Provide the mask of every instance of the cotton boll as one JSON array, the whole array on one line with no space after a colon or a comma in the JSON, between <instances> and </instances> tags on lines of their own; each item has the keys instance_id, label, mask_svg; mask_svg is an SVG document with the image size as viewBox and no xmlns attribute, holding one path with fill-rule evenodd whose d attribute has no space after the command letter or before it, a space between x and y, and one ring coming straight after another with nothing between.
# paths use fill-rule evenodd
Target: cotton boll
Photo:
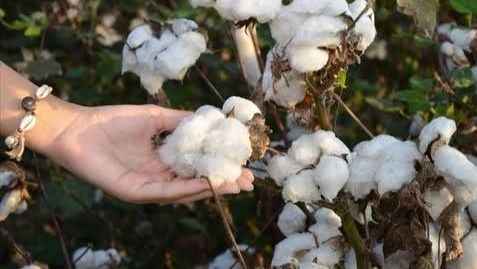
<instances>
[{"instance_id":1,"label":"cotton boll","mask_svg":"<svg viewBox=\"0 0 477 269\"><path fill-rule=\"evenodd\" d=\"M161 146L161 148L169 144L172 144L174 148L165 150L163 153L171 153L171 151L175 150L180 153L187 152L199 152L201 149L205 138L208 134L211 127L211 123L205 119L205 117L198 115L190 115L182 120L176 128L172 135L168 136L165 141L165 145ZM172 158L162 154L160 149L161 158L163 158L166 160Z\"/></svg>"},{"instance_id":2,"label":"cotton boll","mask_svg":"<svg viewBox=\"0 0 477 269\"><path fill-rule=\"evenodd\" d=\"M468 207L468 211L471 218L473 222L473 223L477 223L477 200L474 200Z\"/></svg>"},{"instance_id":3,"label":"cotton boll","mask_svg":"<svg viewBox=\"0 0 477 269\"><path fill-rule=\"evenodd\" d=\"M285 201L290 201L294 203L299 202L303 202L308 203L316 201L321 200L321 195L317 187L314 182L313 177L313 172L310 170L305 170L296 175L293 175L287 178L283 185L282 196Z\"/></svg>"},{"instance_id":4,"label":"cotton boll","mask_svg":"<svg viewBox=\"0 0 477 269\"><path fill-rule=\"evenodd\" d=\"M292 203L287 203L283 208L278 218L277 225L282 233L286 236L299 232L303 232L305 228L306 222L306 216L302 210L296 205Z\"/></svg>"},{"instance_id":5,"label":"cotton boll","mask_svg":"<svg viewBox=\"0 0 477 269\"><path fill-rule=\"evenodd\" d=\"M304 168L304 166L298 163L294 160L287 156L280 155L276 155L271 159L269 160L267 170L270 175L274 180L278 186L282 186L285 179L290 176L294 175Z\"/></svg>"},{"instance_id":6,"label":"cotton boll","mask_svg":"<svg viewBox=\"0 0 477 269\"><path fill-rule=\"evenodd\" d=\"M164 51L155 56L154 61L154 65L157 70L167 78L178 80L182 80L185 74L190 67L195 64L200 55L206 50L206 42L204 37L200 33L194 32L189 32L180 36L177 41L172 44Z\"/></svg>"},{"instance_id":7,"label":"cotton boll","mask_svg":"<svg viewBox=\"0 0 477 269\"><path fill-rule=\"evenodd\" d=\"M203 116L208 123L209 127L214 125L221 120L225 119L225 115L223 114L221 110L213 106L207 105L205 105L200 107L196 110L194 114L197 115Z\"/></svg>"},{"instance_id":8,"label":"cotton boll","mask_svg":"<svg viewBox=\"0 0 477 269\"><path fill-rule=\"evenodd\" d=\"M378 184L378 192L382 195L390 191L398 191L404 185L410 182L415 177L416 173L413 162L391 161L385 161L377 170L375 176L375 180Z\"/></svg>"},{"instance_id":9,"label":"cotton boll","mask_svg":"<svg viewBox=\"0 0 477 269\"><path fill-rule=\"evenodd\" d=\"M437 28L437 33L443 35L448 35L451 31L452 29L456 27L455 23L442 23L444 24L440 24Z\"/></svg>"},{"instance_id":10,"label":"cotton boll","mask_svg":"<svg viewBox=\"0 0 477 269\"><path fill-rule=\"evenodd\" d=\"M110 249L105 251L103 250L99 250L94 252L94 264L95 264L93 268L98 269L108 269L115 265L118 265L121 261L121 257L118 252L114 249Z\"/></svg>"},{"instance_id":11,"label":"cotton boll","mask_svg":"<svg viewBox=\"0 0 477 269\"><path fill-rule=\"evenodd\" d=\"M161 161L168 166L172 166L175 162L178 154L178 152L174 143L167 143L167 142L161 146L158 150L158 153Z\"/></svg>"},{"instance_id":12,"label":"cotton boll","mask_svg":"<svg viewBox=\"0 0 477 269\"><path fill-rule=\"evenodd\" d=\"M251 18L255 18L259 23L264 23L272 19L276 16L279 11L281 7L281 0L216 0L215 8L222 17L228 20L236 21L243 21Z\"/></svg>"},{"instance_id":13,"label":"cotton boll","mask_svg":"<svg viewBox=\"0 0 477 269\"><path fill-rule=\"evenodd\" d=\"M83 247L76 250L73 255L73 261L75 261L75 267L78 269L91 269L95 268L95 257L94 253L91 249L86 247Z\"/></svg>"},{"instance_id":14,"label":"cotton boll","mask_svg":"<svg viewBox=\"0 0 477 269\"><path fill-rule=\"evenodd\" d=\"M201 155L196 153L184 153L186 154L181 154L177 156L173 165L172 166L173 169L178 176L185 178L191 178L195 176L196 174L196 170L194 166L196 161L201 157Z\"/></svg>"},{"instance_id":15,"label":"cotton boll","mask_svg":"<svg viewBox=\"0 0 477 269\"><path fill-rule=\"evenodd\" d=\"M452 194L447 187L443 187L437 191L431 190L427 190L424 194L423 198L425 202L425 206L427 211L430 215L434 221L437 221L443 210L450 205L454 198Z\"/></svg>"},{"instance_id":16,"label":"cotton boll","mask_svg":"<svg viewBox=\"0 0 477 269\"><path fill-rule=\"evenodd\" d=\"M208 178L211 182L212 186L217 187L221 185L225 182L232 182L236 180L240 177L241 173L241 166L235 162L228 159L226 157L214 155L204 155L197 160L195 166L198 176L203 176Z\"/></svg>"},{"instance_id":17,"label":"cotton boll","mask_svg":"<svg viewBox=\"0 0 477 269\"><path fill-rule=\"evenodd\" d=\"M368 16L365 15L360 18L355 24L353 29L353 33L359 36L359 41L357 47L358 51L364 52L374 40L377 34L377 32L375 26L374 20Z\"/></svg>"},{"instance_id":18,"label":"cotton boll","mask_svg":"<svg viewBox=\"0 0 477 269\"><path fill-rule=\"evenodd\" d=\"M229 115L229 114L238 120L245 124L252 119L255 114L261 114L260 109L251 101L247 99L235 96L232 96L227 99L224 104L222 110L224 114Z\"/></svg>"},{"instance_id":19,"label":"cotton boll","mask_svg":"<svg viewBox=\"0 0 477 269\"><path fill-rule=\"evenodd\" d=\"M0 222L5 220L11 213L15 212L20 205L22 201L23 197L22 196L22 191L18 189L14 189L5 194L2 199L0 203Z\"/></svg>"},{"instance_id":20,"label":"cotton boll","mask_svg":"<svg viewBox=\"0 0 477 269\"><path fill-rule=\"evenodd\" d=\"M453 44L447 41L446 41L442 43L440 47L440 51L445 55L450 57L454 55L455 51L454 46Z\"/></svg>"},{"instance_id":21,"label":"cotton boll","mask_svg":"<svg viewBox=\"0 0 477 269\"><path fill-rule=\"evenodd\" d=\"M290 46L287 51L288 58L291 68L301 73L305 73L310 72L317 71L323 68L327 64L329 57L328 52L325 50L317 48L314 46Z\"/></svg>"},{"instance_id":22,"label":"cotton boll","mask_svg":"<svg viewBox=\"0 0 477 269\"><path fill-rule=\"evenodd\" d=\"M313 134L315 143L317 144L321 151L321 154L333 155L340 156L350 154L350 150L340 139L335 136L334 132L328 131L319 130Z\"/></svg>"},{"instance_id":23,"label":"cotton boll","mask_svg":"<svg viewBox=\"0 0 477 269\"><path fill-rule=\"evenodd\" d=\"M294 0L288 6L291 11L299 13L309 13L315 15L320 15L337 16L345 14L350 15L347 2L344 0L324 0L320 1L308 0Z\"/></svg>"},{"instance_id":24,"label":"cotton boll","mask_svg":"<svg viewBox=\"0 0 477 269\"><path fill-rule=\"evenodd\" d=\"M434 119L423 128L419 136L419 148L420 152L424 154L428 148L434 140L439 139L435 143L438 145L448 144L452 136L456 130L456 126L455 121L444 117L439 117Z\"/></svg>"},{"instance_id":25,"label":"cotton boll","mask_svg":"<svg viewBox=\"0 0 477 269\"><path fill-rule=\"evenodd\" d=\"M313 225L308 228L309 231L314 234L319 244L325 242L334 237L342 235L339 229L342 225L340 217L334 212L330 209L326 208L319 208L314 214L315 218L317 222Z\"/></svg>"},{"instance_id":26,"label":"cotton boll","mask_svg":"<svg viewBox=\"0 0 477 269\"><path fill-rule=\"evenodd\" d=\"M314 248L308 251L308 252L301 260L301 262L313 262L319 265L326 266L329 268L334 268L334 266L339 264L344 255L342 247L338 245L332 241L330 241L320 245L318 248Z\"/></svg>"},{"instance_id":27,"label":"cotton boll","mask_svg":"<svg viewBox=\"0 0 477 269\"><path fill-rule=\"evenodd\" d=\"M340 33L348 28L342 18L338 17L326 16L312 16L305 21L300 27L293 38L291 45L294 46L304 46L327 47L331 48L338 47L342 40Z\"/></svg>"},{"instance_id":28,"label":"cotton boll","mask_svg":"<svg viewBox=\"0 0 477 269\"><path fill-rule=\"evenodd\" d=\"M215 4L215 0L189 0L189 2L193 8L202 7L213 7Z\"/></svg>"},{"instance_id":29,"label":"cotton boll","mask_svg":"<svg viewBox=\"0 0 477 269\"><path fill-rule=\"evenodd\" d=\"M447 182L451 185L454 196L454 199L460 206L464 207L471 203L473 200L477 199L477 167L470 162L463 153L454 148L444 144L443 146L439 147L432 156L434 160L435 167L438 173L444 176Z\"/></svg>"},{"instance_id":30,"label":"cotton boll","mask_svg":"<svg viewBox=\"0 0 477 269\"><path fill-rule=\"evenodd\" d=\"M308 17L303 14L292 11L289 6L286 6L281 9L279 13L270 23L270 29L272 37L278 44L283 45L288 44L301 25L303 24Z\"/></svg>"},{"instance_id":31,"label":"cotton boll","mask_svg":"<svg viewBox=\"0 0 477 269\"><path fill-rule=\"evenodd\" d=\"M203 145L203 149L204 153L224 156L241 164L244 164L250 158L252 151L249 135L248 128L235 118L227 118L220 121L215 125L213 127L205 139Z\"/></svg>"},{"instance_id":32,"label":"cotton boll","mask_svg":"<svg viewBox=\"0 0 477 269\"><path fill-rule=\"evenodd\" d=\"M136 49L143 45L148 40L153 37L153 33L151 27L148 25L142 25L133 29L133 30L128 36L126 42L129 48L132 49Z\"/></svg>"},{"instance_id":33,"label":"cotton boll","mask_svg":"<svg viewBox=\"0 0 477 269\"><path fill-rule=\"evenodd\" d=\"M242 268L239 261L237 260L236 255L232 252L233 251L229 249L227 250L216 257L214 259L208 266L208 269L242 269ZM238 246L241 251L246 251L247 249L248 254L252 254L256 251L255 250L246 245L242 244ZM231 266L234 265L233 267Z\"/></svg>"},{"instance_id":34,"label":"cotton boll","mask_svg":"<svg viewBox=\"0 0 477 269\"><path fill-rule=\"evenodd\" d=\"M349 166L350 172L350 176L346 185L346 190L352 194L355 199L361 199L368 195L372 190L377 188L377 184L374 180L374 177L378 168L379 163L373 159L363 157L359 157L352 160Z\"/></svg>"},{"instance_id":35,"label":"cotton boll","mask_svg":"<svg viewBox=\"0 0 477 269\"><path fill-rule=\"evenodd\" d=\"M181 35L186 33L188 32L197 31L198 27L197 23L191 20L180 18L176 19L175 19L168 21L168 24L170 24L173 32L177 35Z\"/></svg>"},{"instance_id":36,"label":"cotton boll","mask_svg":"<svg viewBox=\"0 0 477 269\"><path fill-rule=\"evenodd\" d=\"M385 149L380 155L381 155L380 159L387 161L394 161L407 162L412 163L417 160L421 160L423 156L422 155L417 148L417 145L412 141L397 141L397 142L389 144Z\"/></svg>"},{"instance_id":37,"label":"cotton boll","mask_svg":"<svg viewBox=\"0 0 477 269\"><path fill-rule=\"evenodd\" d=\"M476 37L477 39L477 30L472 29L472 30L464 28L456 27L455 27L449 32L449 37L455 45L461 48L468 49L469 49L471 43Z\"/></svg>"},{"instance_id":38,"label":"cotton boll","mask_svg":"<svg viewBox=\"0 0 477 269\"><path fill-rule=\"evenodd\" d=\"M353 151L357 153L360 156L372 158L377 158L385 148L392 144L392 143L399 142L399 140L394 137L387 135L379 135L370 140L361 142L354 147Z\"/></svg>"},{"instance_id":39,"label":"cotton boll","mask_svg":"<svg viewBox=\"0 0 477 269\"><path fill-rule=\"evenodd\" d=\"M8 170L3 170L5 171L0 170L0 188L10 185L16 178L16 174L12 171Z\"/></svg>"},{"instance_id":40,"label":"cotton boll","mask_svg":"<svg viewBox=\"0 0 477 269\"><path fill-rule=\"evenodd\" d=\"M288 155L302 165L305 166L316 164L320 155L320 149L314 143L314 135L303 135L292 143L292 144L288 151Z\"/></svg>"},{"instance_id":41,"label":"cotton boll","mask_svg":"<svg viewBox=\"0 0 477 269\"><path fill-rule=\"evenodd\" d=\"M463 256L455 260L448 263L447 268L452 269L477 269L477 229L473 229L470 234L466 236L462 242L464 252Z\"/></svg>"},{"instance_id":42,"label":"cotton boll","mask_svg":"<svg viewBox=\"0 0 477 269\"><path fill-rule=\"evenodd\" d=\"M298 268L301 269L329 269L328 267L314 263L315 262L303 262L298 265Z\"/></svg>"},{"instance_id":43,"label":"cotton boll","mask_svg":"<svg viewBox=\"0 0 477 269\"><path fill-rule=\"evenodd\" d=\"M349 173L348 164L341 158L333 156L326 155L321 157L320 161L316 168L313 170L315 183L319 186L321 194L327 199L331 201L336 197L339 192L345 185L349 177Z\"/></svg>"},{"instance_id":44,"label":"cotton boll","mask_svg":"<svg viewBox=\"0 0 477 269\"><path fill-rule=\"evenodd\" d=\"M271 263L272 267L279 266L291 263L292 264L297 264L300 257L297 257L297 254L302 251L311 249L316 247L316 243L314 237L311 233L299 233L291 235L277 244L274 251L273 258Z\"/></svg>"},{"instance_id":45,"label":"cotton boll","mask_svg":"<svg viewBox=\"0 0 477 269\"><path fill-rule=\"evenodd\" d=\"M274 78L271 68L274 57L274 53L273 50L282 50L278 48L275 48L268 52L267 57L266 64L262 79L262 90L265 94L265 101L272 100L277 104L284 107L290 108L303 101L306 92L305 88L306 84L302 75L295 71L288 72L281 74L281 78Z\"/></svg>"}]
</instances>

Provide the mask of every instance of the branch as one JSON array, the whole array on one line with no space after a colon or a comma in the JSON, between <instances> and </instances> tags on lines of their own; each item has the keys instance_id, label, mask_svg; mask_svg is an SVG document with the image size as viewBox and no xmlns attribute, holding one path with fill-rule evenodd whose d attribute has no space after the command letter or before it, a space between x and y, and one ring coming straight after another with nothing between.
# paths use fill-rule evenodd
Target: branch
<instances>
[{"instance_id":1,"label":"branch","mask_svg":"<svg viewBox=\"0 0 477 269\"><path fill-rule=\"evenodd\" d=\"M374 138L374 136L372 133L364 124L343 101L340 96L333 92L331 92L333 97L334 97L346 111L368 135L370 138Z\"/></svg>"},{"instance_id":2,"label":"branch","mask_svg":"<svg viewBox=\"0 0 477 269\"><path fill-rule=\"evenodd\" d=\"M209 178L206 178L206 179L213 194L216 203L220 213L221 217L226 233L232 244L235 251L236 252L240 262L243 269L247 269L248 268L245 261L240 249L237 243L229 223L226 216L224 209L219 196L215 190Z\"/></svg>"}]
</instances>

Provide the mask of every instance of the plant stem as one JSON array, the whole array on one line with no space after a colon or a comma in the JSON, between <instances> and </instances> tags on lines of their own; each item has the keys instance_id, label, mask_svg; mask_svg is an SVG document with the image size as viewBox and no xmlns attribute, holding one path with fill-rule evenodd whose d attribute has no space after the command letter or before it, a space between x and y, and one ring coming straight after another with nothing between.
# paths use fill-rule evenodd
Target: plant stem
<instances>
[{"instance_id":1,"label":"plant stem","mask_svg":"<svg viewBox=\"0 0 477 269\"><path fill-rule=\"evenodd\" d=\"M243 256L237 243L229 223L228 221L219 196L215 190L210 180L207 177L207 181L212 192L216 203L220 213L223 224L225 228L226 233L230 240L241 264L242 268L243 269L247 269L247 266Z\"/></svg>"}]
</instances>

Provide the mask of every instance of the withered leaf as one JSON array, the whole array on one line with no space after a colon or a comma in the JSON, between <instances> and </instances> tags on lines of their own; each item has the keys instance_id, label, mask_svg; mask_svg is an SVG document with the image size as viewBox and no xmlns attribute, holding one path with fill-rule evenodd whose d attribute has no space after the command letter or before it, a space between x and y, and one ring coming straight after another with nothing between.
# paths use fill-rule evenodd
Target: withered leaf
<instances>
[{"instance_id":1,"label":"withered leaf","mask_svg":"<svg viewBox=\"0 0 477 269\"><path fill-rule=\"evenodd\" d=\"M409 16L412 16L416 24L419 29L425 36L430 37L433 35L437 22L437 13L439 5L439 0L397 0L398 8L399 11Z\"/></svg>"}]
</instances>

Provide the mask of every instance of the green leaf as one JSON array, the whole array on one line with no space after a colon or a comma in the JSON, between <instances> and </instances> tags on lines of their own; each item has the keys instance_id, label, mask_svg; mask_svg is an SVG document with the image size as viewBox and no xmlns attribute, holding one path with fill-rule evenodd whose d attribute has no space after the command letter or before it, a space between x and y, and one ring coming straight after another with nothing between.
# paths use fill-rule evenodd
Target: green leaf
<instances>
[{"instance_id":1,"label":"green leaf","mask_svg":"<svg viewBox=\"0 0 477 269\"><path fill-rule=\"evenodd\" d=\"M451 79L453 87L458 88L467 88L473 85L474 83L473 76L472 72L470 68L464 68L462 69L457 69L452 71L451 74Z\"/></svg>"},{"instance_id":2,"label":"green leaf","mask_svg":"<svg viewBox=\"0 0 477 269\"><path fill-rule=\"evenodd\" d=\"M450 0L450 4L452 8L456 11L460 13L469 14L473 14L471 13L477 14L477 1L473 0Z\"/></svg>"},{"instance_id":3,"label":"green leaf","mask_svg":"<svg viewBox=\"0 0 477 269\"><path fill-rule=\"evenodd\" d=\"M399 11L409 16L412 16L416 24L419 29L425 36L430 37L432 36L437 23L437 13L439 5L439 0L397 0L398 8Z\"/></svg>"},{"instance_id":4,"label":"green leaf","mask_svg":"<svg viewBox=\"0 0 477 269\"><path fill-rule=\"evenodd\" d=\"M409 90L405 90L398 92L397 96L399 100L407 104L408 108L408 109L411 113L415 113L419 111L423 111L428 110L431 106L426 97L425 92L419 89L411 89Z\"/></svg>"},{"instance_id":5,"label":"green leaf","mask_svg":"<svg viewBox=\"0 0 477 269\"><path fill-rule=\"evenodd\" d=\"M46 185L48 201L52 207L60 213L65 217L70 217L74 216L83 211L85 207L89 208L93 205L94 192L92 188L88 185L76 179L74 180L69 179L61 182L50 182Z\"/></svg>"},{"instance_id":6,"label":"green leaf","mask_svg":"<svg viewBox=\"0 0 477 269\"><path fill-rule=\"evenodd\" d=\"M25 36L30 37L36 37L40 35L42 30L42 28L38 26L34 25L30 25L24 32Z\"/></svg>"},{"instance_id":7,"label":"green leaf","mask_svg":"<svg viewBox=\"0 0 477 269\"><path fill-rule=\"evenodd\" d=\"M343 69L338 72L337 77L334 84L337 88L346 89L347 75L347 71L344 69Z\"/></svg>"},{"instance_id":8,"label":"green leaf","mask_svg":"<svg viewBox=\"0 0 477 269\"><path fill-rule=\"evenodd\" d=\"M0 19L4 18L6 14L4 10L0 8Z\"/></svg>"}]
</instances>

